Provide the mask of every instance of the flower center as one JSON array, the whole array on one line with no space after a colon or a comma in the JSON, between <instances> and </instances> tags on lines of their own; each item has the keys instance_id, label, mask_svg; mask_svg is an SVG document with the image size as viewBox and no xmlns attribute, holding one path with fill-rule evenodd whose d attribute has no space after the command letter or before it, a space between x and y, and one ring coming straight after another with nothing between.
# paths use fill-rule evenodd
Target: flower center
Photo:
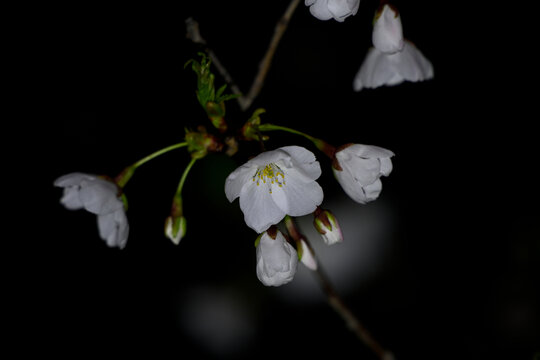
<instances>
[{"instance_id":1,"label":"flower center","mask_svg":"<svg viewBox=\"0 0 540 360\"><path fill-rule=\"evenodd\" d=\"M252 178L253 182L256 182L257 186L259 186L261 182L268 185L269 193L272 193L272 189L271 185L276 184L281 188L285 183L285 175L281 168L277 165L273 163L267 164L269 165L259 167L255 173Z\"/></svg>"}]
</instances>

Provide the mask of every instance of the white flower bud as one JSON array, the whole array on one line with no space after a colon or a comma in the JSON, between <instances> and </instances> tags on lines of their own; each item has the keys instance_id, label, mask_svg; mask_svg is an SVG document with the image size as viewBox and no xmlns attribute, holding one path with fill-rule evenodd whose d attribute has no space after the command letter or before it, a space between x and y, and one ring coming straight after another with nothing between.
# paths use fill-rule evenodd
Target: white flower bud
<instances>
[{"instance_id":1,"label":"white flower bud","mask_svg":"<svg viewBox=\"0 0 540 360\"><path fill-rule=\"evenodd\" d=\"M376 13L372 36L372 41L375 48L384 53L389 53L389 54L401 51L404 45L402 26L401 19L397 9L390 5L386 4Z\"/></svg>"},{"instance_id":2,"label":"white flower bud","mask_svg":"<svg viewBox=\"0 0 540 360\"><path fill-rule=\"evenodd\" d=\"M298 256L296 251L286 240L282 233L274 227L262 234L258 242L256 253L257 262L256 269L256 273L259 280L266 286L280 286L292 281L296 272L298 261Z\"/></svg>"},{"instance_id":3,"label":"white flower bud","mask_svg":"<svg viewBox=\"0 0 540 360\"><path fill-rule=\"evenodd\" d=\"M168 216L165 222L165 235L177 246L181 240L185 236L186 230L186 220L184 216L177 217L173 218L173 216Z\"/></svg>"},{"instance_id":4,"label":"white flower bud","mask_svg":"<svg viewBox=\"0 0 540 360\"><path fill-rule=\"evenodd\" d=\"M330 245L343 241L343 236L340 227L336 218L331 212L327 210L323 210L319 208L314 214L314 225L316 229L321 235L325 244Z\"/></svg>"}]
</instances>

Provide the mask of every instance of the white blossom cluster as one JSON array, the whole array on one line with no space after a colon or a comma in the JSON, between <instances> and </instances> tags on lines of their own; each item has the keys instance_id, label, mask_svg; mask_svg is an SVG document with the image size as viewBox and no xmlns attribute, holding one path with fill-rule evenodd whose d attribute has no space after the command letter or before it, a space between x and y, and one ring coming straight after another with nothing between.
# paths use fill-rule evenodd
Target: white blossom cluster
<instances>
[{"instance_id":1,"label":"white blossom cluster","mask_svg":"<svg viewBox=\"0 0 540 360\"><path fill-rule=\"evenodd\" d=\"M314 225L325 243L330 245L342 242L343 236L337 220L331 212L320 207L324 198L323 190L317 181L323 171L315 154L303 147L292 145L260 153L232 172L227 178L224 185L225 195L231 203L237 198L246 224L258 234L256 245L256 273L259 280L266 286L279 286L290 282L294 277L299 261L312 270L317 269L317 262L308 242L294 227L290 218L314 214ZM174 199L171 212L165 223L165 235L178 245L186 233L186 220L183 214L181 192L187 173L196 160L204 157L208 151L221 151L223 145L217 138L205 131L187 133L184 142L160 150L129 167L115 179L83 173L73 173L62 176L53 183L63 189L62 205L71 210L84 209L97 216L99 234L109 247L125 248L128 239L129 229L123 188L137 167L153 158L171 150L186 146L192 157L192 161L185 171ZM372 36L373 44L354 79L353 87L356 91L409 81L415 82L433 78L433 66L414 45L404 38L400 14L394 6L383 0L375 15ZM313 141L317 148L330 157L333 174L345 193L357 203L364 204L377 199L382 189L381 177L391 174L393 152L378 146L358 144L346 144L336 148L300 132L288 129ZM224 101L233 97L222 95L223 87L216 92L213 86L214 79L209 70L210 63L205 56L201 62L192 61L193 68L198 74L198 84L205 90L197 92L201 103L215 127L222 133L226 130ZM361 0L304 0L313 16L321 20L334 20L341 22L358 12ZM269 124L261 125L258 109L242 129L243 140L266 140L260 133L264 131L287 129ZM284 221L288 230L285 234L275 226Z\"/></svg>"},{"instance_id":2,"label":"white blossom cluster","mask_svg":"<svg viewBox=\"0 0 540 360\"><path fill-rule=\"evenodd\" d=\"M278 229L269 235L267 230L282 221L285 216L303 216L314 212L323 201L323 190L316 181L321 174L321 167L314 154L305 148L297 146L288 146L261 153L231 173L226 180L225 187L226 196L231 202L240 197L240 205L246 224L258 233L262 233L257 249L257 275L264 285L279 286L292 280L295 272L298 254ZM354 201L363 204L377 199L382 189L381 176L388 176L392 170L391 158L394 154L389 150L374 146L355 144L349 144L338 149L335 153L332 163L334 175L344 190ZM327 225L318 218L315 225L328 245L342 241L341 231L334 216L330 216Z\"/></svg>"}]
</instances>

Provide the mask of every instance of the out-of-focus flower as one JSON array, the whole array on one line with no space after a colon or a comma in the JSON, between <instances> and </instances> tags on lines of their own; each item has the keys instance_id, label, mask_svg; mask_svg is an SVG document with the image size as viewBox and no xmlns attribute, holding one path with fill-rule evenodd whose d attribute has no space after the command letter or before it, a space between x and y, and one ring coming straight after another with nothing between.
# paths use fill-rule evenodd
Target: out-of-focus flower
<instances>
[{"instance_id":1,"label":"out-of-focus flower","mask_svg":"<svg viewBox=\"0 0 540 360\"><path fill-rule=\"evenodd\" d=\"M389 53L389 54L401 51L404 45L402 26L400 15L395 7L385 4L382 8L378 10L375 16L375 20L372 35L373 46L380 51L384 53Z\"/></svg>"},{"instance_id":2,"label":"out-of-focus flower","mask_svg":"<svg viewBox=\"0 0 540 360\"><path fill-rule=\"evenodd\" d=\"M356 14L359 8L360 0L305 0L305 5L310 7L309 10L313 16L320 20L328 20L332 18L339 22L343 22L348 16Z\"/></svg>"},{"instance_id":3,"label":"out-of-focus flower","mask_svg":"<svg viewBox=\"0 0 540 360\"><path fill-rule=\"evenodd\" d=\"M338 149L333 160L333 171L336 178L348 196L358 203L364 204L370 201L376 200L382 189L381 175L388 176L392 170L392 163L390 158L395 155L392 151L376 146L357 144L348 144Z\"/></svg>"},{"instance_id":4,"label":"out-of-focus flower","mask_svg":"<svg viewBox=\"0 0 540 360\"><path fill-rule=\"evenodd\" d=\"M119 195L119 188L115 183L99 176L81 173L71 173L55 179L54 186L60 187L64 189L63 195L60 201L67 209L72 210L84 209L92 213L97 215L98 230L101 238L106 241L108 247L115 247L124 248L128 239L129 227L128 221L125 213L124 204Z\"/></svg>"},{"instance_id":5,"label":"out-of-focus flower","mask_svg":"<svg viewBox=\"0 0 540 360\"><path fill-rule=\"evenodd\" d=\"M341 229L335 216L328 210L318 208L314 213L314 225L317 231L321 234L325 244L330 245L343 241L343 237Z\"/></svg>"},{"instance_id":6,"label":"out-of-focus flower","mask_svg":"<svg viewBox=\"0 0 540 360\"><path fill-rule=\"evenodd\" d=\"M405 81L417 82L433 78L434 74L433 67L430 61L410 42L405 39L402 51L391 54L384 53L374 47L370 48L366 57L354 79L353 85L354 91L359 91L365 88L376 88L385 85L390 86L399 84Z\"/></svg>"},{"instance_id":7,"label":"out-of-focus flower","mask_svg":"<svg viewBox=\"0 0 540 360\"><path fill-rule=\"evenodd\" d=\"M246 224L257 232L260 233L282 220L285 215L302 216L312 212L320 205L323 199L323 190L315 180L321 175L321 168L313 153L302 147L296 146L287 146L271 151L263 152L235 170L227 177L225 185L225 192L230 203L240 196L240 207L244 214Z\"/></svg>"},{"instance_id":8,"label":"out-of-focus flower","mask_svg":"<svg viewBox=\"0 0 540 360\"><path fill-rule=\"evenodd\" d=\"M274 227L272 227L261 235L257 245L256 252L257 263L256 268L256 273L259 280L266 286L280 286L289 282L293 279L296 272L298 261L298 255L296 251L286 240L282 233Z\"/></svg>"}]
</instances>

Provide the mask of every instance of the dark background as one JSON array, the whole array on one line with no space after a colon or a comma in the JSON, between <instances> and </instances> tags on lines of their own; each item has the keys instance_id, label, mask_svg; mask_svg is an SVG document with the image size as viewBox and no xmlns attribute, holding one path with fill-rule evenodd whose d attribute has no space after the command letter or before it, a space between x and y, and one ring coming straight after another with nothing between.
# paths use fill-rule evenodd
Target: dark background
<instances>
[{"instance_id":1,"label":"dark background","mask_svg":"<svg viewBox=\"0 0 540 360\"><path fill-rule=\"evenodd\" d=\"M264 358L324 355L375 358L341 323L306 272L281 289L266 288L255 278L255 233L244 225L238 203L228 204L223 191L224 178L258 147L243 142L239 156L212 155L196 164L185 185L184 209L188 222L188 234L176 247L161 232L176 185L189 158L183 150L168 154L140 168L125 190L129 201L130 238L125 250L109 249L99 238L93 214L66 211L58 202L62 191L51 186L56 177L75 171L115 176L125 166L158 149L183 140L184 128L209 124L194 95L196 75L182 66L201 49L185 39L184 19L192 15L200 24L202 34L242 89L248 90L278 19L289 2L201 2L188 6L163 7L156 5L103 6L92 4L33 10L29 41L19 45L29 54L20 58L29 75L19 82L32 96L32 122L21 122L40 140L31 162L40 175L33 187L40 204L28 206L39 218L39 229L22 228L32 233L31 240L24 243L16 273L29 275L16 283L15 338L25 344L20 349L74 359L84 355L143 355L155 358ZM533 77L526 26L515 27L490 12L509 9L447 7L436 1L394 2L401 11L405 37L413 41L435 67L434 80L354 93L351 84L369 46L375 2L362 0L358 14L342 23L316 20L301 3L278 49L264 89L250 110L243 114L233 100L227 106L229 127L239 127L257 106L267 109L262 121L290 126L337 145L350 142L380 145L395 152L393 174L383 180L384 188L379 201L362 207L345 198L330 172L329 162L320 155L325 202L333 198L360 219L371 218L384 246L370 271L353 266L346 277L327 269L344 299L374 336L400 359L532 359L540 349L540 224L535 123ZM362 247L354 247L354 234L337 247L321 248L329 259L340 251L358 251L358 259L366 259ZM266 147L294 144L311 147L303 138L275 133ZM308 287L309 298L298 295Z\"/></svg>"}]
</instances>

